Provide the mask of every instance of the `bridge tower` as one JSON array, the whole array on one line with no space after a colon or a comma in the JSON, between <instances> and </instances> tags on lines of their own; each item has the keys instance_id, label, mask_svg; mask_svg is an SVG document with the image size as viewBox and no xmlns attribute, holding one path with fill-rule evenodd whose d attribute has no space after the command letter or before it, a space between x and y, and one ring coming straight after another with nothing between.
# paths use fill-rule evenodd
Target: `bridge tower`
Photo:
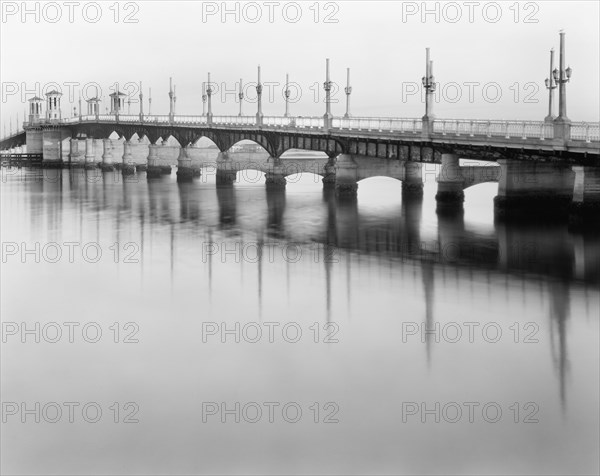
<instances>
[{"instance_id":1,"label":"bridge tower","mask_svg":"<svg viewBox=\"0 0 600 476\"><path fill-rule=\"evenodd\" d=\"M87 115L95 116L97 121L99 119L100 107L99 102L100 104L100 100L98 97L94 97L87 100Z\"/></svg>"},{"instance_id":2,"label":"bridge tower","mask_svg":"<svg viewBox=\"0 0 600 476\"><path fill-rule=\"evenodd\" d=\"M125 104L125 94L120 92L117 89L117 91L109 95L110 99L110 103L111 107L110 114L118 116L124 108Z\"/></svg>"},{"instance_id":3,"label":"bridge tower","mask_svg":"<svg viewBox=\"0 0 600 476\"><path fill-rule=\"evenodd\" d=\"M30 105L29 108L29 124L31 125L36 124L40 122L40 116L42 112L42 107L43 99L37 96L35 96L29 100Z\"/></svg>"},{"instance_id":4,"label":"bridge tower","mask_svg":"<svg viewBox=\"0 0 600 476\"><path fill-rule=\"evenodd\" d=\"M46 119L52 121L57 121L61 120L61 111L60 100L62 95L63 94L55 90L46 93L47 102Z\"/></svg>"}]
</instances>

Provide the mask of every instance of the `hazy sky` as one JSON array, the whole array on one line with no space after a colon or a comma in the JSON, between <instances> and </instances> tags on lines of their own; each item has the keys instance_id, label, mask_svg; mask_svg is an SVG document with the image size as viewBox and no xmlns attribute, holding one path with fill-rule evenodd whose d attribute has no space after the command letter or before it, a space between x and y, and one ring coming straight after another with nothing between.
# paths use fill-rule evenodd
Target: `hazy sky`
<instances>
[{"instance_id":1,"label":"hazy sky","mask_svg":"<svg viewBox=\"0 0 600 476\"><path fill-rule=\"evenodd\" d=\"M227 2L172 1L102 2L25 2L31 13L23 17L23 2L2 1L1 43L2 121L21 116L37 82L42 90L52 89L55 82L63 90L63 115L71 115L82 86L73 86L75 104L69 104L69 82L81 85L97 82L102 88L105 109L111 85L143 81L144 107L147 113L148 88L152 88L152 113L168 114L169 75L176 85L178 114L201 114L201 86L210 70L213 82L232 91L224 98L220 92L213 99L213 114L237 114L239 106L233 91L241 77L246 82L256 81L256 66L261 65L263 83L274 82L277 86L264 85L263 108L265 115L283 115L284 107L283 92L286 72L294 83L291 96L302 96L289 107L295 115L322 115L324 111L322 84L325 78L325 57L331 60L331 80L340 85L333 108L334 115L343 115L346 67L351 67L351 113L356 116L420 117L424 111L419 84L424 73L425 46L430 46L439 95L433 110L439 118L494 118L542 120L547 113L547 92L543 82L549 73L549 49L555 46L558 67L559 29L566 30L567 62L573 69L572 81L568 85L568 116L574 121L599 121L599 88L599 1L477 2ZM244 114L256 114L255 91L249 84ZM138 92L131 83L125 92L133 92L136 101ZM89 97L96 93L93 85L85 90ZM138 113L138 103L130 105L132 113ZM232 12L221 16L226 7Z\"/></svg>"}]
</instances>

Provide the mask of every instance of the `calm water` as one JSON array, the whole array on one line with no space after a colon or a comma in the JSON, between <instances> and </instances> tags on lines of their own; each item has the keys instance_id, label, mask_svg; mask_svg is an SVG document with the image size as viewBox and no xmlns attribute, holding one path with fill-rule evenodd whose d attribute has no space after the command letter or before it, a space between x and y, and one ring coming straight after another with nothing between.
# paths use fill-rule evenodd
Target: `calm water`
<instances>
[{"instance_id":1,"label":"calm water","mask_svg":"<svg viewBox=\"0 0 600 476\"><path fill-rule=\"evenodd\" d=\"M3 259L2 268L2 472L13 474L310 474L329 474L599 474L599 380L600 240L597 234L569 232L565 226L494 224L492 201L497 185L487 184L468 190L464 217L438 218L435 213L435 181L429 178L423 199L401 200L401 183L386 178L361 182L357 201L340 201L308 175L288 184L286 192L270 192L250 173L232 187L216 187L212 175L181 185L171 176L148 180L144 172L124 181L119 172L4 170L1 186Z\"/></svg>"}]
</instances>

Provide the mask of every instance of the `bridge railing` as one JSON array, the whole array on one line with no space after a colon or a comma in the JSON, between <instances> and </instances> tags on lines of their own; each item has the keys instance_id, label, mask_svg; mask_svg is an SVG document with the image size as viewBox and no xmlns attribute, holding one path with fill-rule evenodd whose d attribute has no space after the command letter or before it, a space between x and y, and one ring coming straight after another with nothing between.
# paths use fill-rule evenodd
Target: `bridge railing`
<instances>
[{"instance_id":1,"label":"bridge railing","mask_svg":"<svg viewBox=\"0 0 600 476\"><path fill-rule=\"evenodd\" d=\"M256 125L256 116L213 116L213 124L232 125Z\"/></svg>"},{"instance_id":2,"label":"bridge railing","mask_svg":"<svg viewBox=\"0 0 600 476\"><path fill-rule=\"evenodd\" d=\"M332 126L343 130L374 131L406 132L413 133L420 133L422 128L422 123L421 119L405 118L380 118L358 117L350 118L334 118L332 122Z\"/></svg>"},{"instance_id":3,"label":"bridge railing","mask_svg":"<svg viewBox=\"0 0 600 476\"><path fill-rule=\"evenodd\" d=\"M434 132L444 135L452 134L457 136L464 135L468 136L501 137L505 138L538 139L552 139L554 136L554 131L553 124L540 121L499 121L444 119L443 120L435 119L433 128Z\"/></svg>"},{"instance_id":4,"label":"bridge railing","mask_svg":"<svg viewBox=\"0 0 600 476\"><path fill-rule=\"evenodd\" d=\"M305 128L324 128L324 121L323 117L317 116L319 117L305 117L300 116L293 118L290 122L290 127Z\"/></svg>"},{"instance_id":5,"label":"bridge railing","mask_svg":"<svg viewBox=\"0 0 600 476\"><path fill-rule=\"evenodd\" d=\"M194 116L174 116L173 122L179 124L195 125L206 124L207 120L206 116L192 115Z\"/></svg>"},{"instance_id":6,"label":"bridge railing","mask_svg":"<svg viewBox=\"0 0 600 476\"><path fill-rule=\"evenodd\" d=\"M294 123L292 122L292 118L288 117L278 116L263 116L263 125L269 126L280 127L294 127Z\"/></svg>"},{"instance_id":7,"label":"bridge railing","mask_svg":"<svg viewBox=\"0 0 600 476\"><path fill-rule=\"evenodd\" d=\"M119 121L122 122L129 122L131 123L136 122L140 122L140 120L139 115L119 115Z\"/></svg>"},{"instance_id":8,"label":"bridge railing","mask_svg":"<svg viewBox=\"0 0 600 476\"><path fill-rule=\"evenodd\" d=\"M595 142L600 141L600 124L598 123L577 122L571 124L571 133L570 135L572 140L584 140L587 142Z\"/></svg>"}]
</instances>

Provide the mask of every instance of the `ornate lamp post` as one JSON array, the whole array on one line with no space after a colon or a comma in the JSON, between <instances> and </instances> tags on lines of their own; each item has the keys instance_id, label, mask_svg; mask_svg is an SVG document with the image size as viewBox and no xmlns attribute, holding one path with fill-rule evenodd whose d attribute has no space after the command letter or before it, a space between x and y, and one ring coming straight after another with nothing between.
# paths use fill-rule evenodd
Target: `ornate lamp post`
<instances>
[{"instance_id":1,"label":"ornate lamp post","mask_svg":"<svg viewBox=\"0 0 600 476\"><path fill-rule=\"evenodd\" d=\"M243 91L243 87L242 78L240 78L239 89L238 97L239 99L239 112L238 116L241 117L242 117L242 107L244 96Z\"/></svg>"},{"instance_id":2,"label":"ornate lamp post","mask_svg":"<svg viewBox=\"0 0 600 476\"><path fill-rule=\"evenodd\" d=\"M344 117L345 118L349 118L350 116L350 95L352 92L352 88L350 84L350 68L347 68L347 85L344 90L344 91L346 95L346 111Z\"/></svg>"},{"instance_id":3,"label":"ornate lamp post","mask_svg":"<svg viewBox=\"0 0 600 476\"><path fill-rule=\"evenodd\" d=\"M213 117L211 103L211 98L213 90L212 90L210 78L210 71L208 74L208 79L206 93L207 93L208 101L207 123L212 125L212 119Z\"/></svg>"},{"instance_id":4,"label":"ornate lamp post","mask_svg":"<svg viewBox=\"0 0 600 476\"><path fill-rule=\"evenodd\" d=\"M170 105L169 112L169 122L173 122L174 112L174 95L172 83L172 79L170 76L169 96L169 107Z\"/></svg>"},{"instance_id":5,"label":"ornate lamp post","mask_svg":"<svg viewBox=\"0 0 600 476\"><path fill-rule=\"evenodd\" d=\"M427 131L431 132L430 129L430 125L434 119L433 110L433 94L436 89L435 79L433 75L433 62L430 58L430 48L426 48L426 73L424 77L422 77L422 84L425 91L425 114L422 118L424 129L427 124Z\"/></svg>"},{"instance_id":6,"label":"ornate lamp post","mask_svg":"<svg viewBox=\"0 0 600 476\"><path fill-rule=\"evenodd\" d=\"M143 105L143 94L142 83L140 80L140 88L139 101L140 105L139 110L139 118L140 122L143 122L144 118Z\"/></svg>"},{"instance_id":7,"label":"ornate lamp post","mask_svg":"<svg viewBox=\"0 0 600 476\"><path fill-rule=\"evenodd\" d=\"M545 119L545 122L553 122L555 118L553 114L553 109L554 91L557 87L553 74L554 66L554 47L550 51L550 72L549 76L545 80L545 85L549 92L549 105L548 114Z\"/></svg>"},{"instance_id":8,"label":"ornate lamp post","mask_svg":"<svg viewBox=\"0 0 600 476\"><path fill-rule=\"evenodd\" d=\"M256 88L257 94L258 109L256 116L256 125L261 126L263 122L262 103L262 94L261 73L260 64L258 67L258 80Z\"/></svg>"},{"instance_id":9,"label":"ornate lamp post","mask_svg":"<svg viewBox=\"0 0 600 476\"><path fill-rule=\"evenodd\" d=\"M80 92L78 101L79 111L79 119L81 122L82 118L82 101L81 94Z\"/></svg>"},{"instance_id":10,"label":"ornate lamp post","mask_svg":"<svg viewBox=\"0 0 600 476\"><path fill-rule=\"evenodd\" d=\"M173 89L173 116L177 115L176 114L176 103L177 99L176 92L176 84Z\"/></svg>"},{"instance_id":11,"label":"ornate lamp post","mask_svg":"<svg viewBox=\"0 0 600 476\"><path fill-rule=\"evenodd\" d=\"M326 98L325 96L326 102L326 111L324 115L324 128L327 130L331 128L333 115L331 113L331 83L330 79L329 58L326 58L326 80L323 84L325 92Z\"/></svg>"},{"instance_id":12,"label":"ornate lamp post","mask_svg":"<svg viewBox=\"0 0 600 476\"><path fill-rule=\"evenodd\" d=\"M206 87L206 83L203 82L202 87L202 97L203 109L202 116L206 116L206 104L207 100Z\"/></svg>"},{"instance_id":13,"label":"ornate lamp post","mask_svg":"<svg viewBox=\"0 0 600 476\"><path fill-rule=\"evenodd\" d=\"M151 115L151 109L152 101L151 92L151 88L149 88L149 108L148 113L150 117Z\"/></svg>"},{"instance_id":14,"label":"ornate lamp post","mask_svg":"<svg viewBox=\"0 0 600 476\"><path fill-rule=\"evenodd\" d=\"M559 89L559 115L554 121L555 126L554 131L555 138L570 139L570 126L571 122L567 115L566 90L566 83L569 82L572 74L572 70L570 67L564 68L565 62L565 34L561 29L560 34L560 46L559 69L554 69L552 74L555 81L558 85Z\"/></svg>"},{"instance_id":15,"label":"ornate lamp post","mask_svg":"<svg viewBox=\"0 0 600 476\"><path fill-rule=\"evenodd\" d=\"M286 73L286 84L284 93L285 101L285 112L284 117L289 117L289 99L290 95L289 84L289 74Z\"/></svg>"}]
</instances>

